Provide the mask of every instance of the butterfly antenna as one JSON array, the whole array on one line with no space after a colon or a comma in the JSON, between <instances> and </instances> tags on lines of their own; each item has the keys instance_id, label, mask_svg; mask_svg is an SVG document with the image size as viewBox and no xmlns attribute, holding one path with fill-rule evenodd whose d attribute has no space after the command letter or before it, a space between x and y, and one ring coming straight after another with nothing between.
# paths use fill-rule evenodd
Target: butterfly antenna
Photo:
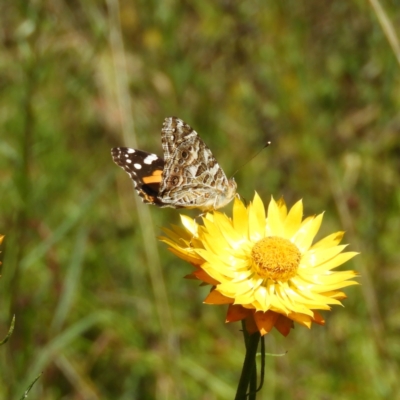
<instances>
[{"instance_id":1,"label":"butterfly antenna","mask_svg":"<svg viewBox=\"0 0 400 400\"><path fill-rule=\"evenodd\" d=\"M232 176L232 177L236 175L236 173L251 161L260 154L261 150L262 151L270 145L272 143L269 141L259 150L248 160L238 168Z\"/></svg>"}]
</instances>

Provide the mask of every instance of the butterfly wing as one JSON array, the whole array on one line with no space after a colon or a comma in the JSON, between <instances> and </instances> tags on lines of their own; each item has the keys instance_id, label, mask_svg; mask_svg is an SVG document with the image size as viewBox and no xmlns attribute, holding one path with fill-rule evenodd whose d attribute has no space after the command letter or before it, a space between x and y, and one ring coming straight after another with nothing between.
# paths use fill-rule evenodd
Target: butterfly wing
<instances>
[{"instance_id":1,"label":"butterfly wing","mask_svg":"<svg viewBox=\"0 0 400 400\"><path fill-rule=\"evenodd\" d=\"M172 161L175 157L177 148L183 143L189 141L194 138L198 138L197 132L195 131L187 124L182 120L176 117L169 117L165 118L161 134L162 145L164 153L164 159L167 164L172 158Z\"/></svg>"},{"instance_id":2,"label":"butterfly wing","mask_svg":"<svg viewBox=\"0 0 400 400\"><path fill-rule=\"evenodd\" d=\"M164 160L156 155L135 149L123 147L113 148L112 155L114 162L126 171L133 181L137 192L145 203L154 204L160 207L187 208L199 208L203 211L218 209L231 201L236 194L236 184L233 179L229 180L217 162L211 151L193 129L183 121L175 117L169 117L164 120L161 136L164 153Z\"/></svg>"},{"instance_id":3,"label":"butterfly wing","mask_svg":"<svg viewBox=\"0 0 400 400\"><path fill-rule=\"evenodd\" d=\"M164 160L156 155L143 151L125 147L118 147L111 150L113 161L125 171L131 178L137 192L142 199L144 203L153 204L163 207L164 205L163 201L158 196L162 179L162 175L164 168Z\"/></svg>"},{"instance_id":4,"label":"butterfly wing","mask_svg":"<svg viewBox=\"0 0 400 400\"><path fill-rule=\"evenodd\" d=\"M173 203L180 206L189 208L193 207L204 209L211 209L216 202L216 197L223 195L229 185L228 179L210 150L204 142L190 126L183 121L175 117L169 117L164 120L162 131L162 144L164 152L165 163L162 183L161 183L159 195L165 203Z\"/></svg>"}]
</instances>

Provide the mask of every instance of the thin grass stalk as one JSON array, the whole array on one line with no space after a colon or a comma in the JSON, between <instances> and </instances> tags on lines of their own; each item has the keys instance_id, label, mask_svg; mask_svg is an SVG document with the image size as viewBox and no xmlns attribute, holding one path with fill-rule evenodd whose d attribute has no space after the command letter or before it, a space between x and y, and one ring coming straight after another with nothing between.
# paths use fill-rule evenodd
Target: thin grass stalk
<instances>
[{"instance_id":1,"label":"thin grass stalk","mask_svg":"<svg viewBox=\"0 0 400 400\"><path fill-rule=\"evenodd\" d=\"M377 363L385 363L385 374L388 375L398 376L400 372L398 363L393 363L391 352L386 343L386 339L388 328L385 323L379 303L379 296L372 278L369 266L365 263L366 258L356 257L353 261L357 269L360 273L362 281L361 287L368 314L370 321L372 343L374 343L375 349L374 353L378 359ZM349 240L355 248L360 249L362 254L368 254L368 250L360 239L360 235L356 233L356 221L354 221L353 215L346 200L349 196L349 190L353 188L343 188L343 183L336 174L333 167L327 166L328 179L330 183L330 189L334 198L339 215L341 223L345 230ZM394 383L391 386L392 395L389 397L396 398L398 389Z\"/></svg>"},{"instance_id":2,"label":"thin grass stalk","mask_svg":"<svg viewBox=\"0 0 400 400\"><path fill-rule=\"evenodd\" d=\"M138 196L134 196L135 198L137 214L143 239L143 243L151 282L160 329L162 333L159 340L164 341L163 347L167 350L169 360L165 365L169 365L171 361L176 360L177 355L177 340L172 320L170 305L163 276L154 226L151 216L150 211L147 207L143 207ZM110 45L112 52L117 91L118 102L121 115L121 126L123 134L124 142L136 146L137 141L135 131L134 121L132 113L132 104L129 90L127 68L125 52L122 35L119 4L118 0L107 0L107 5L109 12ZM167 393L162 394L168 397Z\"/></svg>"},{"instance_id":3,"label":"thin grass stalk","mask_svg":"<svg viewBox=\"0 0 400 400\"><path fill-rule=\"evenodd\" d=\"M20 322L17 324L14 336L15 342L28 343L30 339L30 330L23 318L18 318L18 316L24 313L23 307L19 301L23 288L21 288L21 262L28 251L29 246L31 198L31 193L32 187L30 173L33 164L32 145L34 140L35 120L33 108L33 97L37 83L37 79L36 66L33 54L29 53L26 57L22 56L20 61L22 66L23 74L23 81L21 85L24 89L20 105L21 112L22 127L19 133L20 156L18 168L15 174L15 183L20 199L13 226L13 233L14 239L11 244L14 247L9 251L13 256L8 258L13 262L6 266L9 276L8 291L9 295L8 300L8 310L9 314L14 314ZM7 366L5 379L11 384L8 387L10 398L16 394L13 394L13 385L18 375L18 364L15 357L13 349L13 341L6 348L4 361ZM29 357L29 353L25 352L23 358L26 361ZM15 388L17 393L21 388Z\"/></svg>"},{"instance_id":4,"label":"thin grass stalk","mask_svg":"<svg viewBox=\"0 0 400 400\"><path fill-rule=\"evenodd\" d=\"M16 229L15 235L16 239L15 244L17 248L14 267L12 269L14 273L10 281L10 312L17 312L16 308L16 299L19 295L20 269L20 263L24 256L27 250L26 246L27 242L29 219L29 215L31 192L30 172L32 161L32 153L31 153L33 138L33 132L35 123L32 106L32 97L35 84L34 69L31 65L27 67L26 76L26 90L22 102L21 111L21 115L23 119L23 126L20 138L21 161L20 166L16 174L16 184L21 201L16 217L15 229Z\"/></svg>"},{"instance_id":5,"label":"thin grass stalk","mask_svg":"<svg viewBox=\"0 0 400 400\"><path fill-rule=\"evenodd\" d=\"M382 351L384 347L384 341L383 341L385 329L383 323L381 313L378 302L378 295L376 292L369 270L363 262L362 262L356 258L352 261L357 264L357 271L360 271L362 282L361 287L370 318L373 335L378 349ZM330 183L330 188L338 210L341 223L345 230L349 238L349 241L358 249L362 249L363 246L355 232L355 228L351 212L346 201L347 196L343 189L342 185L333 168L331 167L327 167L328 178Z\"/></svg>"},{"instance_id":6,"label":"thin grass stalk","mask_svg":"<svg viewBox=\"0 0 400 400\"><path fill-rule=\"evenodd\" d=\"M381 4L378 0L368 0L375 13L377 17L383 31L390 45L400 67L400 42L394 27Z\"/></svg>"}]
</instances>

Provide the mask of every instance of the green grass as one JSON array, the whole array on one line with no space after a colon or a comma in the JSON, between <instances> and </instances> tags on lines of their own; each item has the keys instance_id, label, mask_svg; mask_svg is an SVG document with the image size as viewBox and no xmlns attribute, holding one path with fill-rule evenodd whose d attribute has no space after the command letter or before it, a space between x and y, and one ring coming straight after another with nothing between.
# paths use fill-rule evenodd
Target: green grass
<instances>
[{"instance_id":1,"label":"green grass","mask_svg":"<svg viewBox=\"0 0 400 400\"><path fill-rule=\"evenodd\" d=\"M400 264L399 240L400 228L400 65L371 2L273 1L226 2L125 1L39 2L3 2L0 7L0 233L6 235L2 247L2 278L0 282L0 339L6 336L14 313L16 317L15 329L9 341L0 348L0 399L19 399L42 370L28 397L34 399L233 399L244 355L240 324L224 325L225 308L202 305L208 289L181 278L192 271L190 266L174 258L156 238L162 227L179 221L179 211L142 205L127 176L112 163L109 148L122 145L135 146L161 155L160 131L164 117L174 115L183 118L199 132L229 176L269 139L273 144L236 174L240 195L251 200L255 189L264 200L283 195L289 205L303 197L306 215L326 211L321 236L337 230L346 230L345 243L362 254L345 266L361 273L361 286L346 288L345 307L325 313L326 327L313 326L311 332L299 326L285 339L275 331L266 336L267 353L287 353L284 357L267 357L266 383L258 399L371 399L396 398L399 392ZM399 38L400 7L397 0L381 0L391 28ZM197 211L182 212L195 217Z\"/></svg>"}]
</instances>

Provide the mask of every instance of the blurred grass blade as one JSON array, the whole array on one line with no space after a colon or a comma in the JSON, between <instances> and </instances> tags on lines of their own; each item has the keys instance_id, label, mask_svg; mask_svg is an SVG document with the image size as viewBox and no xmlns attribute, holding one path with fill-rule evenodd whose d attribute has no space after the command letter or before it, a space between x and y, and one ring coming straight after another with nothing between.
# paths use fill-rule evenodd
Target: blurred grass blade
<instances>
[{"instance_id":1,"label":"blurred grass blade","mask_svg":"<svg viewBox=\"0 0 400 400\"><path fill-rule=\"evenodd\" d=\"M35 375L44 370L48 364L52 361L55 356L55 354L60 353L75 340L81 336L82 334L93 326L105 320L108 315L103 311L98 311L83 318L68 328L64 328L63 333L57 336L44 347L38 351L38 353L32 365L27 368L29 372L28 383L32 375ZM27 382L22 386L27 386Z\"/></svg>"},{"instance_id":2,"label":"blurred grass blade","mask_svg":"<svg viewBox=\"0 0 400 400\"><path fill-rule=\"evenodd\" d=\"M197 381L206 387L219 399L224 400L224 399L229 400L233 398L235 394L235 390L215 373L201 366L190 358L185 357L181 357L178 361L181 370L188 374Z\"/></svg>"},{"instance_id":3,"label":"blurred grass blade","mask_svg":"<svg viewBox=\"0 0 400 400\"><path fill-rule=\"evenodd\" d=\"M22 270L26 269L38 259L44 256L53 245L58 242L78 223L82 220L83 216L87 214L92 205L100 196L111 182L112 171L101 180L91 194L81 204L81 205L74 214L70 215L57 227L52 235L37 246L29 253L24 258L21 262Z\"/></svg>"},{"instance_id":4,"label":"blurred grass blade","mask_svg":"<svg viewBox=\"0 0 400 400\"><path fill-rule=\"evenodd\" d=\"M36 382L41 376L44 373L40 373L33 381L28 387L24 394L20 399L21 400L22 400L28 397L28 393L29 393L33 386Z\"/></svg>"},{"instance_id":5,"label":"blurred grass blade","mask_svg":"<svg viewBox=\"0 0 400 400\"><path fill-rule=\"evenodd\" d=\"M379 0L369 0L370 3L378 19L384 33L387 39L400 66L400 42L397 36L393 25L388 17Z\"/></svg>"},{"instance_id":6,"label":"blurred grass blade","mask_svg":"<svg viewBox=\"0 0 400 400\"><path fill-rule=\"evenodd\" d=\"M92 382L90 376L87 376L81 369L79 363L73 356L69 355L69 357L65 354L63 354L58 356L54 359L54 363L63 375L70 383L75 390L80 396L80 398L88 400L99 400L103 397L100 398L101 394L93 387Z\"/></svg>"},{"instance_id":7,"label":"blurred grass blade","mask_svg":"<svg viewBox=\"0 0 400 400\"><path fill-rule=\"evenodd\" d=\"M71 308L73 300L77 293L76 289L79 283L82 269L82 264L87 242L87 230L81 229L78 233L72 254L72 258L67 270L64 281L64 285L54 316L51 326L51 331L59 331L63 324Z\"/></svg>"},{"instance_id":8,"label":"blurred grass blade","mask_svg":"<svg viewBox=\"0 0 400 400\"><path fill-rule=\"evenodd\" d=\"M140 205L139 197L135 195L135 202L139 220L140 228L143 238L144 249L146 256L148 269L155 300L155 304L160 326L163 327L164 334L162 336L171 359L175 358L177 354L177 350L175 345L177 341L172 320L172 315L170 305L170 301L163 275L153 221L149 209ZM131 143L135 148L137 142L136 137L134 120L132 110L133 110L129 85L128 61L126 55L122 29L121 12L119 1L115 0L107 0L107 5L109 13L109 38L115 75L115 79L118 107L122 116L121 121L121 125L124 141L124 143Z\"/></svg>"},{"instance_id":9,"label":"blurred grass blade","mask_svg":"<svg viewBox=\"0 0 400 400\"><path fill-rule=\"evenodd\" d=\"M12 320L11 325L7 334L5 338L0 342L0 346L6 343L8 343L7 342L11 336L13 332L15 324L15 315L14 315Z\"/></svg>"}]
</instances>

